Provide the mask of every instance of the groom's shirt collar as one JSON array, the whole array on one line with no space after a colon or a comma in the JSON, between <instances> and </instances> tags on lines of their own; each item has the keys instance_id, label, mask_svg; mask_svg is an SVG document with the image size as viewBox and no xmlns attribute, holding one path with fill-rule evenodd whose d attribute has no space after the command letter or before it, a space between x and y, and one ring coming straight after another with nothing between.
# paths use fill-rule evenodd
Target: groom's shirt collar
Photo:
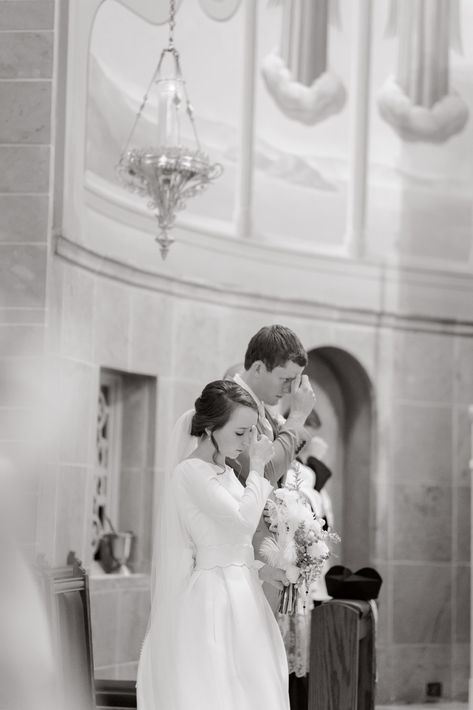
<instances>
[{"instance_id":1,"label":"groom's shirt collar","mask_svg":"<svg viewBox=\"0 0 473 710\"><path fill-rule=\"evenodd\" d=\"M248 392L255 402L257 404L258 410L264 410L264 404L257 396L251 388L243 379L239 374L235 374L234 381L241 387Z\"/></svg>"},{"instance_id":2,"label":"groom's shirt collar","mask_svg":"<svg viewBox=\"0 0 473 710\"><path fill-rule=\"evenodd\" d=\"M273 428L267 416L265 407L263 402L259 399L251 388L238 373L234 377L234 381L247 392L254 400L257 406L258 412L258 418L263 431L270 440L274 440L274 433Z\"/></svg>"}]
</instances>

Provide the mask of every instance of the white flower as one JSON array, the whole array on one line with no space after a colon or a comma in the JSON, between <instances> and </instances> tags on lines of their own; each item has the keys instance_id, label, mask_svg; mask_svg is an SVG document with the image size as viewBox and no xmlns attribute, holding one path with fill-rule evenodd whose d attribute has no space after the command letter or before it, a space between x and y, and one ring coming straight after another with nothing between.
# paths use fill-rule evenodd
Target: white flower
<instances>
[{"instance_id":1,"label":"white flower","mask_svg":"<svg viewBox=\"0 0 473 710\"><path fill-rule=\"evenodd\" d=\"M279 545L274 539L270 538L265 538L262 543L260 548L260 552L263 557L268 564L274 567L278 567L281 565L283 558L282 552Z\"/></svg>"},{"instance_id":2,"label":"white flower","mask_svg":"<svg viewBox=\"0 0 473 710\"><path fill-rule=\"evenodd\" d=\"M314 559L323 558L329 556L329 549L325 542L321 541L316 541L310 545L308 551L310 556Z\"/></svg>"},{"instance_id":3,"label":"white flower","mask_svg":"<svg viewBox=\"0 0 473 710\"><path fill-rule=\"evenodd\" d=\"M292 501L286 505L288 525L289 524L296 527L302 522L306 523L308 525L312 524L313 518L313 514L310 508L303 504L302 505L300 500Z\"/></svg>"},{"instance_id":4,"label":"white flower","mask_svg":"<svg viewBox=\"0 0 473 710\"><path fill-rule=\"evenodd\" d=\"M310 529L314 530L317 534L321 533L323 529L323 522L318 519L313 519L310 525Z\"/></svg>"},{"instance_id":5,"label":"white flower","mask_svg":"<svg viewBox=\"0 0 473 710\"><path fill-rule=\"evenodd\" d=\"M296 583L300 575L300 571L299 568L294 565L289 565L286 569L286 575L290 583Z\"/></svg>"},{"instance_id":6,"label":"white flower","mask_svg":"<svg viewBox=\"0 0 473 710\"><path fill-rule=\"evenodd\" d=\"M304 507L300 512L300 518L301 522L303 522L308 526L306 527L311 527L313 522L314 522L314 518L313 513L311 509L307 507Z\"/></svg>"},{"instance_id":7,"label":"white flower","mask_svg":"<svg viewBox=\"0 0 473 710\"><path fill-rule=\"evenodd\" d=\"M284 487L278 489L274 492L274 496L281 501L287 505L288 505L292 502L297 503L299 499L300 495L298 491L289 489Z\"/></svg>"},{"instance_id":8,"label":"white flower","mask_svg":"<svg viewBox=\"0 0 473 710\"><path fill-rule=\"evenodd\" d=\"M297 552L295 542L291 537L287 542L283 552L284 559L291 565L296 562L297 558Z\"/></svg>"}]
</instances>

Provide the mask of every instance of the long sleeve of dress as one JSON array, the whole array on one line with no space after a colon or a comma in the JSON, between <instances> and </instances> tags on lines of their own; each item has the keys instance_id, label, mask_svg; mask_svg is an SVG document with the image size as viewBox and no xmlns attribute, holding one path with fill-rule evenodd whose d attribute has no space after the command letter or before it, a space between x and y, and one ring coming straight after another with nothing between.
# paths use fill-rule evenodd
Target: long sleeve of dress
<instances>
[{"instance_id":1,"label":"long sleeve of dress","mask_svg":"<svg viewBox=\"0 0 473 710\"><path fill-rule=\"evenodd\" d=\"M234 526L236 524L251 534L255 531L267 499L272 491L272 487L269 481L254 472L249 473L243 495L240 500L235 499L222 484L212 467L205 462L193 459L179 464L179 482L188 498L204 513L210 517Z\"/></svg>"}]
</instances>

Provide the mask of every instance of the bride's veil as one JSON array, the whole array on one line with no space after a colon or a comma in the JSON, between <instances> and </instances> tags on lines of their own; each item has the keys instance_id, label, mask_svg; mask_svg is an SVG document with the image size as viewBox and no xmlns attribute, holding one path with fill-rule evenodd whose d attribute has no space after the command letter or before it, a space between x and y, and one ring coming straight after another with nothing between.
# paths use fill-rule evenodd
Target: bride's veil
<instances>
[{"instance_id":1,"label":"bride's veil","mask_svg":"<svg viewBox=\"0 0 473 710\"><path fill-rule=\"evenodd\" d=\"M178 626L180 596L192 571L193 565L193 551L189 537L181 522L178 512L178 499L177 482L173 474L178 463L189 456L200 440L190 434L194 410L189 410L179 418L171 434L155 524L151 578L151 611L148 631L143 647L138 670L137 690L138 710L172 710L177 705L173 693L178 684L173 679L178 671L176 660L176 633Z\"/></svg>"}]
</instances>

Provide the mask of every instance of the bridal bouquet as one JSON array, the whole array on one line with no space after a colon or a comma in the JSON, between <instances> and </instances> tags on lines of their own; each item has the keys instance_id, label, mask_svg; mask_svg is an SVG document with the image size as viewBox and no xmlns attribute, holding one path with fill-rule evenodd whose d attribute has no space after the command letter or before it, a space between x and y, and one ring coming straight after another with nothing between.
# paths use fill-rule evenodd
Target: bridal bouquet
<instances>
[{"instance_id":1,"label":"bridal bouquet","mask_svg":"<svg viewBox=\"0 0 473 710\"><path fill-rule=\"evenodd\" d=\"M340 538L335 532L323 530L324 520L316 517L307 497L301 488L302 481L297 472L294 482L276 490L274 494L275 500L268 500L266 517L269 522L270 530L276 535L264 539L260 549L261 554L267 563L284 570L289 581L282 595L279 612L285 614L294 614L301 606L304 611L310 587L320 575L325 562L331 554L329 544L339 542Z\"/></svg>"}]
</instances>

